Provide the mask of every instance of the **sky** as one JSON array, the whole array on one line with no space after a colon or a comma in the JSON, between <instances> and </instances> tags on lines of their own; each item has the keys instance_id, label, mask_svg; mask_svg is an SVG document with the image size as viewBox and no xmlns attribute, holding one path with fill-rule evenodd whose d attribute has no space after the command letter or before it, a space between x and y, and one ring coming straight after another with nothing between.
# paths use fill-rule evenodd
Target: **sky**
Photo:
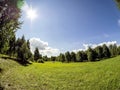
<instances>
[{"instance_id":1,"label":"sky","mask_svg":"<svg viewBox=\"0 0 120 90\"><path fill-rule=\"evenodd\" d=\"M39 47L40 52L44 55L47 54L48 56L60 54L58 53L63 52L76 50L84 49L86 45L98 45L101 43L120 43L120 38L119 40L120 34L120 11L117 7L114 1L115 0L26 0L26 4L28 7L32 6L33 9L36 10L37 18L32 21L28 18L27 19L26 13L29 9L27 11L23 10L21 19L19 20L23 21L23 24L20 30L19 29L16 33L17 37L22 37L20 36L25 35L26 39L29 39L31 44L31 49L33 53L35 47Z\"/></svg>"}]
</instances>

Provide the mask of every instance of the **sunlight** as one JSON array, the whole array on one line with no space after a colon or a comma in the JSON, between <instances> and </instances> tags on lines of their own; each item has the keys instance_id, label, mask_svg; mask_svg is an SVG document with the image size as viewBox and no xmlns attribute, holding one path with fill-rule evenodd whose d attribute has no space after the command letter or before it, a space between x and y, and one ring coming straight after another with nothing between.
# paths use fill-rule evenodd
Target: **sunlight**
<instances>
[{"instance_id":1,"label":"sunlight","mask_svg":"<svg viewBox=\"0 0 120 90\"><path fill-rule=\"evenodd\" d=\"M26 13L27 13L27 18L28 18L32 21L36 19L37 17L37 11L36 10L31 7L33 6L30 6Z\"/></svg>"}]
</instances>

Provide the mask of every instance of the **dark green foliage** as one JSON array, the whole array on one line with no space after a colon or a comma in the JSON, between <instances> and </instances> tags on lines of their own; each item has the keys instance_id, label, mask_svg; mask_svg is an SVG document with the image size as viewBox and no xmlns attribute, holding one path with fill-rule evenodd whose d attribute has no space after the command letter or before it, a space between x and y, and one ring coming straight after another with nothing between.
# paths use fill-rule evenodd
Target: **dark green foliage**
<instances>
[{"instance_id":1,"label":"dark green foliage","mask_svg":"<svg viewBox=\"0 0 120 90\"><path fill-rule=\"evenodd\" d=\"M15 32L16 32L18 28L19 30L21 26L19 25L23 24L19 21L19 19L21 15L21 7L23 4L24 0L0 0L0 53L5 54L7 54L11 56L17 57L17 58L20 63L24 64L29 61L27 61L32 55L30 50L29 41L26 42L25 37L24 39L24 35L21 39L19 37L17 41L16 42Z\"/></svg>"},{"instance_id":2,"label":"dark green foliage","mask_svg":"<svg viewBox=\"0 0 120 90\"><path fill-rule=\"evenodd\" d=\"M48 59L47 55L42 57L43 59L43 61L48 61Z\"/></svg>"},{"instance_id":3,"label":"dark green foliage","mask_svg":"<svg viewBox=\"0 0 120 90\"><path fill-rule=\"evenodd\" d=\"M25 38L24 38L24 35L22 36L22 38L18 38L16 42L16 47L15 47L16 52L19 52L23 44L25 43ZM18 54L18 53L17 53Z\"/></svg>"},{"instance_id":4,"label":"dark green foliage","mask_svg":"<svg viewBox=\"0 0 120 90\"><path fill-rule=\"evenodd\" d=\"M71 61L77 62L76 61L76 54L73 52L71 52Z\"/></svg>"},{"instance_id":5,"label":"dark green foliage","mask_svg":"<svg viewBox=\"0 0 120 90\"><path fill-rule=\"evenodd\" d=\"M120 55L120 46L116 47L118 46L116 44L108 46L110 47L108 48L109 47L105 44L101 46L97 46L97 47L93 49L90 47L89 47L87 51L80 51L76 53L72 52L71 51L71 55L69 52L67 52L64 54L61 53L59 56L57 56L55 60L57 61L66 62L73 62L71 61L75 62L79 62L92 61L98 61L105 58L116 57L114 56Z\"/></svg>"},{"instance_id":6,"label":"dark green foliage","mask_svg":"<svg viewBox=\"0 0 120 90\"><path fill-rule=\"evenodd\" d=\"M95 51L91 48L89 46L88 52L87 50L87 55L88 61L95 61L96 57L96 55Z\"/></svg>"},{"instance_id":7,"label":"dark green foliage","mask_svg":"<svg viewBox=\"0 0 120 90\"><path fill-rule=\"evenodd\" d=\"M51 56L51 61L56 61L56 57L55 56Z\"/></svg>"},{"instance_id":8,"label":"dark green foliage","mask_svg":"<svg viewBox=\"0 0 120 90\"><path fill-rule=\"evenodd\" d=\"M13 56L15 55L15 51L16 43L16 37L14 35L9 42L9 48L7 52L8 55Z\"/></svg>"},{"instance_id":9,"label":"dark green foliage","mask_svg":"<svg viewBox=\"0 0 120 90\"><path fill-rule=\"evenodd\" d=\"M94 50L95 50L97 56L95 57L98 59L102 59L103 57L103 48L101 46L97 46Z\"/></svg>"},{"instance_id":10,"label":"dark green foliage","mask_svg":"<svg viewBox=\"0 0 120 90\"><path fill-rule=\"evenodd\" d=\"M87 60L87 55L85 51L79 51L78 53L77 51L76 58L77 63L78 62L82 62Z\"/></svg>"},{"instance_id":11,"label":"dark green foliage","mask_svg":"<svg viewBox=\"0 0 120 90\"><path fill-rule=\"evenodd\" d=\"M27 41L27 45L30 50L30 43L28 39Z\"/></svg>"},{"instance_id":12,"label":"dark green foliage","mask_svg":"<svg viewBox=\"0 0 120 90\"><path fill-rule=\"evenodd\" d=\"M115 0L116 3L119 9L120 9L120 0Z\"/></svg>"},{"instance_id":13,"label":"dark green foliage","mask_svg":"<svg viewBox=\"0 0 120 90\"><path fill-rule=\"evenodd\" d=\"M37 62L40 63L44 63L43 59L38 59Z\"/></svg>"},{"instance_id":14,"label":"dark green foliage","mask_svg":"<svg viewBox=\"0 0 120 90\"><path fill-rule=\"evenodd\" d=\"M82 57L83 61L87 61L87 52L86 51L82 51Z\"/></svg>"},{"instance_id":15,"label":"dark green foliage","mask_svg":"<svg viewBox=\"0 0 120 90\"><path fill-rule=\"evenodd\" d=\"M18 53L17 57L20 61L20 62L24 64L25 63L26 64L28 56L28 51L27 53L28 50L27 45L28 44L24 43L23 44L19 50Z\"/></svg>"},{"instance_id":16,"label":"dark green foliage","mask_svg":"<svg viewBox=\"0 0 120 90\"><path fill-rule=\"evenodd\" d=\"M38 62L37 61L38 59L42 59L42 55L39 53L39 50L36 46L34 53L34 61Z\"/></svg>"},{"instance_id":17,"label":"dark green foliage","mask_svg":"<svg viewBox=\"0 0 120 90\"><path fill-rule=\"evenodd\" d=\"M71 56L69 52L69 51L65 53L65 60L66 62L70 62L71 60Z\"/></svg>"},{"instance_id":18,"label":"dark green foliage","mask_svg":"<svg viewBox=\"0 0 120 90\"><path fill-rule=\"evenodd\" d=\"M29 61L35 62L34 61L34 57L32 53L31 54L31 55L29 59Z\"/></svg>"},{"instance_id":19,"label":"dark green foliage","mask_svg":"<svg viewBox=\"0 0 120 90\"><path fill-rule=\"evenodd\" d=\"M118 55L120 55L120 46L118 46L117 51Z\"/></svg>"},{"instance_id":20,"label":"dark green foliage","mask_svg":"<svg viewBox=\"0 0 120 90\"><path fill-rule=\"evenodd\" d=\"M17 7L18 1L21 1L19 0L4 0L0 1L0 53L2 53L6 54L9 49L9 43L10 41L15 35L16 30L20 28L21 22L20 23L19 19L21 15L20 15L21 13L20 8ZM22 2L24 1L22 0L21 0Z\"/></svg>"},{"instance_id":21,"label":"dark green foliage","mask_svg":"<svg viewBox=\"0 0 120 90\"><path fill-rule=\"evenodd\" d=\"M110 56L110 52L108 47L104 44L102 47L103 47L103 57L105 58L109 58Z\"/></svg>"},{"instance_id":22,"label":"dark green foliage","mask_svg":"<svg viewBox=\"0 0 120 90\"><path fill-rule=\"evenodd\" d=\"M60 53L59 57L59 61L64 62L65 62L65 55L61 53Z\"/></svg>"},{"instance_id":23,"label":"dark green foliage","mask_svg":"<svg viewBox=\"0 0 120 90\"><path fill-rule=\"evenodd\" d=\"M80 52L77 52L76 57L77 62L82 62L83 60L83 58L82 51L78 51Z\"/></svg>"},{"instance_id":24,"label":"dark green foliage","mask_svg":"<svg viewBox=\"0 0 120 90\"><path fill-rule=\"evenodd\" d=\"M22 47L18 47L17 54L18 61L23 64L24 64L28 63L29 57L30 59L32 55L29 48L28 47L26 42L25 42L20 46Z\"/></svg>"},{"instance_id":25,"label":"dark green foliage","mask_svg":"<svg viewBox=\"0 0 120 90\"><path fill-rule=\"evenodd\" d=\"M31 57L32 59L32 54L29 47L28 46L27 41L26 41L24 36L21 37L23 38L18 38L15 44L15 57L16 55L18 60L21 64L25 64L29 62L28 61Z\"/></svg>"},{"instance_id":26,"label":"dark green foliage","mask_svg":"<svg viewBox=\"0 0 120 90\"><path fill-rule=\"evenodd\" d=\"M110 45L109 48L111 56L112 57L117 56L119 52L118 51L117 45L115 43L114 45Z\"/></svg>"}]
</instances>

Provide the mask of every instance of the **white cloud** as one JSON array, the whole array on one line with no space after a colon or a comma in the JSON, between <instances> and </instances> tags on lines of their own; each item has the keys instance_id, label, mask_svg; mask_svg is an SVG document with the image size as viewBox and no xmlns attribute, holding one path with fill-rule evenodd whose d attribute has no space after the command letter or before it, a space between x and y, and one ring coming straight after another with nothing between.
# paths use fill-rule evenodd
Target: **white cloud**
<instances>
[{"instance_id":1,"label":"white cloud","mask_svg":"<svg viewBox=\"0 0 120 90\"><path fill-rule=\"evenodd\" d=\"M56 56L60 54L60 50L55 48L50 47L48 44L49 43L41 40L42 39L36 38L31 38L30 41L31 52L34 53L35 48L38 47L39 51L42 55L47 55L48 57L52 56ZM94 48L98 46L103 46L101 45L106 44L108 46L112 44L115 44L120 45L116 42L118 41L110 41L108 42L104 42L97 44L90 44L92 43L88 44L83 44L83 48L79 49L73 50L73 52L84 51L88 49L89 47ZM64 53L63 51L62 53Z\"/></svg>"},{"instance_id":2,"label":"white cloud","mask_svg":"<svg viewBox=\"0 0 120 90\"><path fill-rule=\"evenodd\" d=\"M108 46L112 44L112 45L115 44L120 45L116 42L118 41L107 41L109 42L104 42L97 44L83 44L83 48L82 49L74 50L73 51L73 52L84 51L88 49L89 47L94 48L98 46L103 46L101 45L106 44Z\"/></svg>"},{"instance_id":3,"label":"white cloud","mask_svg":"<svg viewBox=\"0 0 120 90\"><path fill-rule=\"evenodd\" d=\"M98 46L103 46L101 45L106 44L108 46L112 44L113 46L113 44L117 44L117 41L111 41L107 42L103 42L98 44L83 44L87 46L86 48L88 49L88 47L94 48Z\"/></svg>"},{"instance_id":4,"label":"white cloud","mask_svg":"<svg viewBox=\"0 0 120 90\"><path fill-rule=\"evenodd\" d=\"M48 46L48 42L45 42L38 38L31 38L30 41L31 52L34 53L35 48L38 47L39 51L42 55L47 55L48 57L52 56L56 56L59 55L60 52L59 49L52 48Z\"/></svg>"}]
</instances>

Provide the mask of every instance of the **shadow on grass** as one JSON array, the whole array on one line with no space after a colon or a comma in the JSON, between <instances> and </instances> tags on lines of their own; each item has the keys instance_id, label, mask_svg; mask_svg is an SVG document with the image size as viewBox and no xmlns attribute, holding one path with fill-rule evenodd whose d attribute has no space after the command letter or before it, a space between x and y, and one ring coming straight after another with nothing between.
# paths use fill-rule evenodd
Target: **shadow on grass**
<instances>
[{"instance_id":1,"label":"shadow on grass","mask_svg":"<svg viewBox=\"0 0 120 90\"><path fill-rule=\"evenodd\" d=\"M4 90L4 88L0 83L0 90Z\"/></svg>"},{"instance_id":2,"label":"shadow on grass","mask_svg":"<svg viewBox=\"0 0 120 90\"><path fill-rule=\"evenodd\" d=\"M0 72L1 74L3 70L0 68Z\"/></svg>"},{"instance_id":3,"label":"shadow on grass","mask_svg":"<svg viewBox=\"0 0 120 90\"><path fill-rule=\"evenodd\" d=\"M23 61L19 59L8 56L3 56L0 58L7 60L13 60L17 62L23 66L27 66L31 64L33 64L28 61Z\"/></svg>"}]
</instances>

